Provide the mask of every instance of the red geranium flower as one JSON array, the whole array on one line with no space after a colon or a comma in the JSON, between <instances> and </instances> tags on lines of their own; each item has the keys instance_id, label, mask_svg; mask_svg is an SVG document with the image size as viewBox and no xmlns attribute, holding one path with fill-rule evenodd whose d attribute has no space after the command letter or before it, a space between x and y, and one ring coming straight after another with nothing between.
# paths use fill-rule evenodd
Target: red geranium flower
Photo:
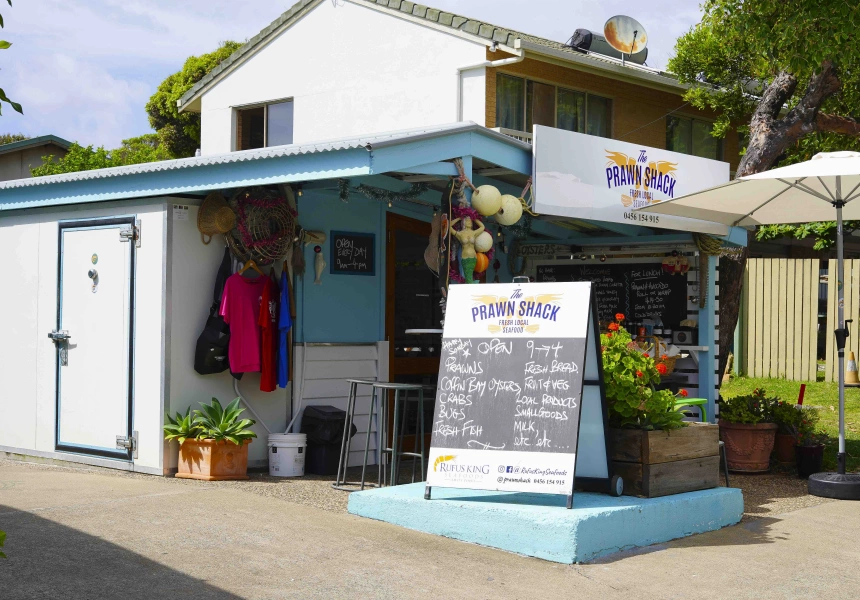
<instances>
[{"instance_id":1,"label":"red geranium flower","mask_svg":"<svg viewBox=\"0 0 860 600\"><path fill-rule=\"evenodd\" d=\"M661 357L662 360L666 360L668 359L668 355L664 354Z\"/></svg>"},{"instance_id":2,"label":"red geranium flower","mask_svg":"<svg viewBox=\"0 0 860 600\"><path fill-rule=\"evenodd\" d=\"M650 354L649 353L645 353L642 355L646 358L650 358Z\"/></svg>"},{"instance_id":3,"label":"red geranium flower","mask_svg":"<svg viewBox=\"0 0 860 600\"><path fill-rule=\"evenodd\" d=\"M666 365L662 363L656 364L656 368L659 374L664 375L666 374L668 370Z\"/></svg>"},{"instance_id":4,"label":"red geranium flower","mask_svg":"<svg viewBox=\"0 0 860 600\"><path fill-rule=\"evenodd\" d=\"M621 313L617 313L614 318L618 321L622 321L625 319L625 315Z\"/></svg>"},{"instance_id":5,"label":"red geranium flower","mask_svg":"<svg viewBox=\"0 0 860 600\"><path fill-rule=\"evenodd\" d=\"M686 389L682 389L678 392L680 396L685 398L689 396L689 394L687 390Z\"/></svg>"},{"instance_id":6,"label":"red geranium flower","mask_svg":"<svg viewBox=\"0 0 860 600\"><path fill-rule=\"evenodd\" d=\"M642 371L637 370L636 372L636 376L640 378L644 375Z\"/></svg>"},{"instance_id":7,"label":"red geranium flower","mask_svg":"<svg viewBox=\"0 0 860 600\"><path fill-rule=\"evenodd\" d=\"M611 323L608 325L608 329L611 331L618 331L619 327L620 326L616 323Z\"/></svg>"},{"instance_id":8,"label":"red geranium flower","mask_svg":"<svg viewBox=\"0 0 860 600\"><path fill-rule=\"evenodd\" d=\"M611 333L607 333L606 336L607 338L611 338L613 334Z\"/></svg>"}]
</instances>

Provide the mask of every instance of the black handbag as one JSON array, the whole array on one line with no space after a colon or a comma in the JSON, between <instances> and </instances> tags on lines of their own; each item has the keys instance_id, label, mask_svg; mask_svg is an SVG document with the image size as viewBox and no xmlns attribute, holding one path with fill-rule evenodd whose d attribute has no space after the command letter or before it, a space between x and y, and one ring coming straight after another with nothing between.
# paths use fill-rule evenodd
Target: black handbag
<instances>
[{"instance_id":1,"label":"black handbag","mask_svg":"<svg viewBox=\"0 0 860 600\"><path fill-rule=\"evenodd\" d=\"M227 280L231 274L231 257L227 248L217 274L214 292L214 298L205 327L198 339L196 344L194 360L194 370L201 375L217 374L226 371L229 367L228 351L230 336L229 326L220 314L221 297Z\"/></svg>"}]
</instances>

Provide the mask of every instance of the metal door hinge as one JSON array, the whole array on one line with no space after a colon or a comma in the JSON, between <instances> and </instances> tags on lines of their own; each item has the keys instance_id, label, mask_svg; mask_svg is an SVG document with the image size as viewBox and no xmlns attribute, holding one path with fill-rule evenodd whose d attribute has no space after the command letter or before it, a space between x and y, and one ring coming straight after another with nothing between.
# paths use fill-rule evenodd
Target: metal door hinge
<instances>
[{"instance_id":1,"label":"metal door hinge","mask_svg":"<svg viewBox=\"0 0 860 600\"><path fill-rule=\"evenodd\" d=\"M139 219L136 219L134 224L121 229L119 233L121 242L130 242L133 240L135 243L135 247L139 248L141 245L141 223Z\"/></svg>"},{"instance_id":2,"label":"metal door hinge","mask_svg":"<svg viewBox=\"0 0 860 600\"><path fill-rule=\"evenodd\" d=\"M134 459L138 459L138 432L134 430L131 437L123 436L116 436L116 447L119 451L124 449L130 450Z\"/></svg>"}]
</instances>

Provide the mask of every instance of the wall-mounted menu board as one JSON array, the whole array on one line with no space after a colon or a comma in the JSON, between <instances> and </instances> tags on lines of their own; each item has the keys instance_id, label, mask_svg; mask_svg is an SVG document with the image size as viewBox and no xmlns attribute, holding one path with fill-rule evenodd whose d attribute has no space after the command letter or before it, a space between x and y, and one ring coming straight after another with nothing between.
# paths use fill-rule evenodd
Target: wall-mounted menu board
<instances>
[{"instance_id":1,"label":"wall-mounted menu board","mask_svg":"<svg viewBox=\"0 0 860 600\"><path fill-rule=\"evenodd\" d=\"M623 313L630 322L658 316L665 325L676 329L682 320L687 319L687 275L666 273L659 262L651 263L620 264L546 264L537 266L536 277L538 282L588 281L594 282L598 317L601 322L613 321L615 313Z\"/></svg>"},{"instance_id":2,"label":"wall-mounted menu board","mask_svg":"<svg viewBox=\"0 0 860 600\"><path fill-rule=\"evenodd\" d=\"M456 285L449 289L427 477L428 490L433 486L558 494L572 495L578 455L587 457L581 469L586 477L609 481L604 419L605 407L600 385L598 344L591 304L591 283L529 283L523 284Z\"/></svg>"},{"instance_id":3,"label":"wall-mounted menu board","mask_svg":"<svg viewBox=\"0 0 860 600\"><path fill-rule=\"evenodd\" d=\"M330 231L331 247L331 261L330 274L365 275L371 276L375 275L375 234L369 233L334 231Z\"/></svg>"}]
</instances>

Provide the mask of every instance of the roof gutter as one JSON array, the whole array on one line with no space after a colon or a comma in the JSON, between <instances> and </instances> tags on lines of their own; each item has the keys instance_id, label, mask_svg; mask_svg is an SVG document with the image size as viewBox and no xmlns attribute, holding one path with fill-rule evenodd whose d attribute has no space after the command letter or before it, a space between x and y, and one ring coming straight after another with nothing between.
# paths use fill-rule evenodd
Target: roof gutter
<instances>
[{"instance_id":1,"label":"roof gutter","mask_svg":"<svg viewBox=\"0 0 860 600\"><path fill-rule=\"evenodd\" d=\"M514 47L516 54L514 57L492 61L485 61L470 65L457 68L457 94L456 121L461 123L464 119L463 110L463 73L466 71L481 68L495 68L522 62L525 58L525 53L521 48L521 41L519 38L515 40ZM494 53L496 46L495 41L490 48Z\"/></svg>"},{"instance_id":2,"label":"roof gutter","mask_svg":"<svg viewBox=\"0 0 860 600\"><path fill-rule=\"evenodd\" d=\"M616 65L613 59L601 56L599 59L583 54L563 51L526 41L522 41L521 46L523 50L533 54L540 55L558 60L570 64L575 64L582 69L599 75L608 76L618 79L678 94L686 91L691 87L662 72L655 72L646 67L639 67L628 62L623 67L619 59Z\"/></svg>"}]
</instances>

